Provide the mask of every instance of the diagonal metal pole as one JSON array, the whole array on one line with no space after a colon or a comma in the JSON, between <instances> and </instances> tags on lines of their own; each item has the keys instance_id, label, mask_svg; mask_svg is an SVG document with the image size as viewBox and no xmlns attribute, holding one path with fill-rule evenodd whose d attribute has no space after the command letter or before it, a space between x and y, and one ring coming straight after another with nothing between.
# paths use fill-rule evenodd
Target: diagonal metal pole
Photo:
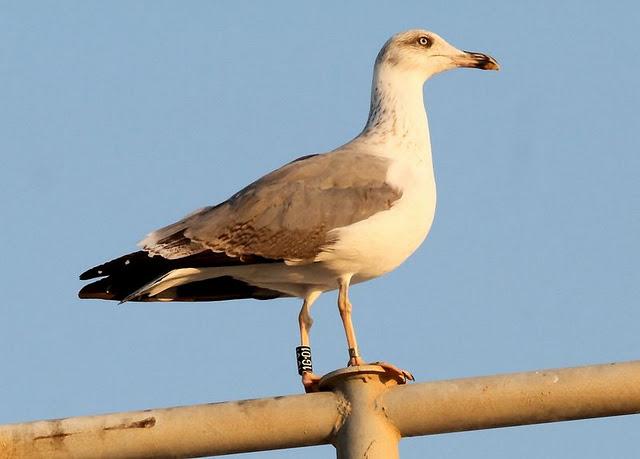
<instances>
[{"instance_id":1,"label":"diagonal metal pole","mask_svg":"<svg viewBox=\"0 0 640 459\"><path fill-rule=\"evenodd\" d=\"M334 444L340 459L367 457L371 459L398 458L397 444L400 438L460 431L640 413L640 361L630 362L431 382L400 386L379 366L364 366L339 370L324 377L322 383L325 392L311 394L71 418L0 426L0 458L144 458L195 457L327 444Z\"/></svg>"}]
</instances>

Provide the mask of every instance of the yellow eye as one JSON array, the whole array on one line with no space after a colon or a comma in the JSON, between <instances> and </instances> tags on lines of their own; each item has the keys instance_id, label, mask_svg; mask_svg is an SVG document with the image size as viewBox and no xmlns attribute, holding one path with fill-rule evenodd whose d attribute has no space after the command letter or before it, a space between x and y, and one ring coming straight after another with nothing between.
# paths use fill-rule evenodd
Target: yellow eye
<instances>
[{"instance_id":1,"label":"yellow eye","mask_svg":"<svg viewBox=\"0 0 640 459\"><path fill-rule=\"evenodd\" d=\"M431 43L428 37L424 36L420 36L418 40L418 44L422 46L428 47L432 44Z\"/></svg>"}]
</instances>

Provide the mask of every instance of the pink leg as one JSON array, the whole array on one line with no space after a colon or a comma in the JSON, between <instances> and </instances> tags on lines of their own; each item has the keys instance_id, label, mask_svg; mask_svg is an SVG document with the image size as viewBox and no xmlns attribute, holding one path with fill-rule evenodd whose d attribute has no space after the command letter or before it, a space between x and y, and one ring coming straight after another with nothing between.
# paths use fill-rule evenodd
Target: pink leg
<instances>
[{"instance_id":1,"label":"pink leg","mask_svg":"<svg viewBox=\"0 0 640 459\"><path fill-rule=\"evenodd\" d=\"M338 279L339 286L338 301L338 305L345 332L348 345L349 359L348 366L356 366L365 364L365 362L361 356L359 350L352 320L352 306L348 297L348 291L350 279L351 276Z\"/></svg>"},{"instance_id":2,"label":"pink leg","mask_svg":"<svg viewBox=\"0 0 640 459\"><path fill-rule=\"evenodd\" d=\"M311 291L305 298L298 319L300 331L300 340L302 346L310 346L310 338L309 333L313 324L313 320L310 314L310 309L312 305L322 292L318 291ZM300 377L306 393L318 391L318 384L320 380L320 377L312 372L304 371Z\"/></svg>"}]
</instances>

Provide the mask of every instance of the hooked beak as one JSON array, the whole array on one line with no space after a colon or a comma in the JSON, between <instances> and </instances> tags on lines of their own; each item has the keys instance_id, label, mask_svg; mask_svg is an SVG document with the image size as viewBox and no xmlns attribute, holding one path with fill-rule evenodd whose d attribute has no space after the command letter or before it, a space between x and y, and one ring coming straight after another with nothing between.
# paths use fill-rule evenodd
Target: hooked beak
<instances>
[{"instance_id":1,"label":"hooked beak","mask_svg":"<svg viewBox=\"0 0 640 459\"><path fill-rule=\"evenodd\" d=\"M482 53L463 51L463 52L452 57L453 64L459 67L477 68L485 70L499 70L500 67L497 61L492 57Z\"/></svg>"}]
</instances>

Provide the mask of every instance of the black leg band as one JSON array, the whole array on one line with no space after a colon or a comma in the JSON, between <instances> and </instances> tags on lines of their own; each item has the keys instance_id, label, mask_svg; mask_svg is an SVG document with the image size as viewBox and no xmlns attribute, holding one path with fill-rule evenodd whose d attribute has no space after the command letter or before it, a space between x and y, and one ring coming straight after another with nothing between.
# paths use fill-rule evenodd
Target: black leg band
<instances>
[{"instance_id":1,"label":"black leg band","mask_svg":"<svg viewBox=\"0 0 640 459\"><path fill-rule=\"evenodd\" d=\"M298 372L301 375L306 372L311 372L313 371L311 350L310 346L296 346L296 353Z\"/></svg>"}]
</instances>

